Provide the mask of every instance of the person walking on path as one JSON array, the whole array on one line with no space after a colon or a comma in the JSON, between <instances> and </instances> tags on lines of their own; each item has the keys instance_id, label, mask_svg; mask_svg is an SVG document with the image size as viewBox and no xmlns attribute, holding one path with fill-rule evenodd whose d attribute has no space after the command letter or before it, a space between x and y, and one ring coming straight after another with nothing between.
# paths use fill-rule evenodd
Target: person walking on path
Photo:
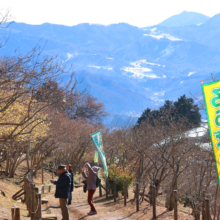
<instances>
[{"instance_id":1,"label":"person walking on path","mask_svg":"<svg viewBox=\"0 0 220 220\"><path fill-rule=\"evenodd\" d=\"M51 180L51 183L54 183L56 186L55 198L59 198L60 205L62 214L62 220L69 220L69 213L67 204L67 200L70 192L71 181L71 177L69 173L66 169L65 165L59 165L58 168L60 175L58 180Z\"/></svg>"},{"instance_id":2,"label":"person walking on path","mask_svg":"<svg viewBox=\"0 0 220 220\"><path fill-rule=\"evenodd\" d=\"M83 168L82 174L83 176L87 181L88 198L88 204L90 205L91 209L88 215L92 215L97 214L97 212L94 206L93 200L93 196L96 190L96 183L98 172L98 171L100 168L95 166L91 167L92 166L88 163L85 163L84 167ZM85 167L87 166L88 168L88 177L85 172Z\"/></svg>"},{"instance_id":3,"label":"person walking on path","mask_svg":"<svg viewBox=\"0 0 220 220\"><path fill-rule=\"evenodd\" d=\"M71 176L71 182L70 191L68 199L68 205L71 205L72 197L72 193L74 189L74 177L73 173L72 166L73 165L69 164L67 165L67 169Z\"/></svg>"}]
</instances>

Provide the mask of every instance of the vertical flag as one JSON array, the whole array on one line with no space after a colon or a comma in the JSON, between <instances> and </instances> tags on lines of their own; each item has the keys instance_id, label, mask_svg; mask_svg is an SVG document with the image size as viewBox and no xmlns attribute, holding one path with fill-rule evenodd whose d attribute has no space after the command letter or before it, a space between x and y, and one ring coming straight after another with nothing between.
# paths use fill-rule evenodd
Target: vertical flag
<instances>
[{"instance_id":1,"label":"vertical flag","mask_svg":"<svg viewBox=\"0 0 220 220\"><path fill-rule=\"evenodd\" d=\"M97 163L98 163L98 153L99 152L95 151L94 162Z\"/></svg>"},{"instance_id":2,"label":"vertical flag","mask_svg":"<svg viewBox=\"0 0 220 220\"><path fill-rule=\"evenodd\" d=\"M97 132L93 134L91 134L91 137L94 143L100 159L102 163L104 170L106 176L108 177L108 172L106 160L105 154L104 152L102 140L101 133L99 130L98 132Z\"/></svg>"},{"instance_id":3,"label":"vertical flag","mask_svg":"<svg viewBox=\"0 0 220 220\"><path fill-rule=\"evenodd\" d=\"M212 82L202 84L203 95L205 103L208 122L212 146L215 160L218 178L219 186L220 188L220 80Z\"/></svg>"}]
</instances>

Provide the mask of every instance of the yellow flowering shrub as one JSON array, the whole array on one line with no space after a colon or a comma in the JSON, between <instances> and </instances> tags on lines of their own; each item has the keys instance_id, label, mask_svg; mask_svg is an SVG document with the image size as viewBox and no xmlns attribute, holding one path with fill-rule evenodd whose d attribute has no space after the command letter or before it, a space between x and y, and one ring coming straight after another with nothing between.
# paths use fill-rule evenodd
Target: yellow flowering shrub
<instances>
[{"instance_id":1,"label":"yellow flowering shrub","mask_svg":"<svg viewBox=\"0 0 220 220\"><path fill-rule=\"evenodd\" d=\"M119 191L123 190L124 186L124 180L125 182L126 180L128 188L131 184L132 185L134 178L134 172L130 171L129 167L124 167L124 170L122 166L119 166L115 164L111 164L113 165L108 166L108 180L109 188L112 189L113 189L113 181L116 181L116 190Z\"/></svg>"}]
</instances>

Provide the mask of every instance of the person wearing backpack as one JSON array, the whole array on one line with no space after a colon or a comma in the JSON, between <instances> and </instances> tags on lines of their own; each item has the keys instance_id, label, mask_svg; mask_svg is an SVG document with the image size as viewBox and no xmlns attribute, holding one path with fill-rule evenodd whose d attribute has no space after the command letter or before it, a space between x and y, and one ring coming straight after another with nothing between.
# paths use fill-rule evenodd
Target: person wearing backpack
<instances>
[{"instance_id":1,"label":"person wearing backpack","mask_svg":"<svg viewBox=\"0 0 220 220\"><path fill-rule=\"evenodd\" d=\"M83 176L87 181L88 199L88 204L90 205L91 209L88 215L93 215L97 214L97 212L94 206L93 200L93 196L96 190L96 185L98 177L98 172L100 168L96 166L90 167L92 166L88 163L85 163L84 167L83 168L82 174ZM87 174L85 172L85 167L89 168L88 169L88 177Z\"/></svg>"}]
</instances>

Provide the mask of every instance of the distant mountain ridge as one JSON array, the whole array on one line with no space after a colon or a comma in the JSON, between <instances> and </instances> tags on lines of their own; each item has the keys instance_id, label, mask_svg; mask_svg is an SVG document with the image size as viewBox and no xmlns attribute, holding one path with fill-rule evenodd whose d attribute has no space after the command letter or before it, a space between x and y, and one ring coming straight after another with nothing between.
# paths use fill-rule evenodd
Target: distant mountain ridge
<instances>
[{"instance_id":1,"label":"distant mountain ridge","mask_svg":"<svg viewBox=\"0 0 220 220\"><path fill-rule=\"evenodd\" d=\"M192 94L202 101L202 95L200 81L209 78L211 73L214 72L216 76L220 76L220 32L216 25L220 22L220 13L200 25L194 25L174 27L168 27L159 25L143 28L139 28L125 23L115 24L107 26L101 25L80 24L75 26L70 27L46 23L41 25L30 25L22 23L14 23L10 25L10 36L9 34L9 29L0 29L1 38L5 39L9 36L8 42L4 47L0 49L0 55L9 55L14 56L14 50L18 48L19 53L24 54L37 44L43 46L43 56L54 56L58 55L57 60L65 64L68 69L72 64L72 68L76 73L76 77L80 82L80 88L88 87L92 95L96 97L105 104L107 112L111 114L112 119L120 120L129 116L138 117L145 108L158 108L166 99L175 100L180 96L184 94L188 96ZM183 13L184 17L192 13ZM184 21L179 23L180 26Z\"/></svg>"},{"instance_id":2,"label":"distant mountain ridge","mask_svg":"<svg viewBox=\"0 0 220 220\"><path fill-rule=\"evenodd\" d=\"M211 18L207 16L200 13L193 12L189 12L185 11L177 15L172 16L159 24L157 25L168 27L178 27L182 26L197 25L202 25L200 24L204 23L210 19Z\"/></svg>"}]
</instances>

